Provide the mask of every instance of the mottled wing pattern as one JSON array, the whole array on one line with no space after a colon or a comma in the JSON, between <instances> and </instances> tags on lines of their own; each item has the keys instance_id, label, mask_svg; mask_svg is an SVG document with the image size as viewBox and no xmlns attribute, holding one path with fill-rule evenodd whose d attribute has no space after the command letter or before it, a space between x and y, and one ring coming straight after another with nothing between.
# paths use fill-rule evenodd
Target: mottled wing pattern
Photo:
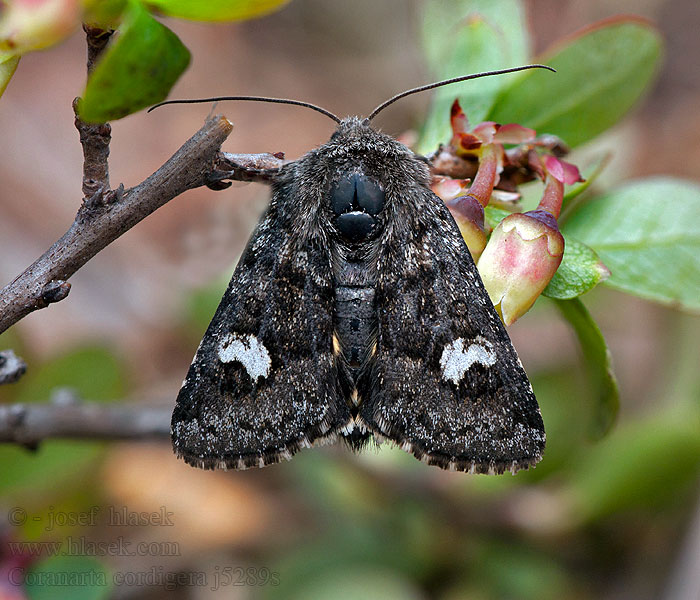
<instances>
[{"instance_id":1,"label":"mottled wing pattern","mask_svg":"<svg viewBox=\"0 0 700 600\"><path fill-rule=\"evenodd\" d=\"M383 239L379 257L376 302L378 319L376 349L360 388L362 402L360 416L373 433L390 439L425 462L449 469L493 474L526 467L540 460L545 441L543 422L530 384L510 340L495 311L468 250L451 215L441 200L425 189L407 240Z\"/></svg>"},{"instance_id":2,"label":"mottled wing pattern","mask_svg":"<svg viewBox=\"0 0 700 600\"><path fill-rule=\"evenodd\" d=\"M333 437L350 419L348 408L340 393L332 346L334 293L330 257L320 244L298 242L274 200L250 241L197 352L178 397L172 420L172 439L175 452L188 463L203 468L243 468L274 463L319 440Z\"/></svg>"}]
</instances>

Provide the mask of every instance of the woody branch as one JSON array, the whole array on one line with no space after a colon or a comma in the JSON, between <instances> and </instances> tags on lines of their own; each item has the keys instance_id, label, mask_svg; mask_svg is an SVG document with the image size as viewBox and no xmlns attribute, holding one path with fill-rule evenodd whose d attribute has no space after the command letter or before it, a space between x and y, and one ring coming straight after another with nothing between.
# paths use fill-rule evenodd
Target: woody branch
<instances>
[{"instance_id":1,"label":"woody branch","mask_svg":"<svg viewBox=\"0 0 700 600\"><path fill-rule=\"evenodd\" d=\"M124 403L107 404L96 402L84 402L70 390L60 389L55 391L49 403L40 404L36 403L0 405L0 443L15 443L34 450L44 440L63 438L93 440L142 440L169 439L171 405L148 406Z\"/></svg>"}]
</instances>

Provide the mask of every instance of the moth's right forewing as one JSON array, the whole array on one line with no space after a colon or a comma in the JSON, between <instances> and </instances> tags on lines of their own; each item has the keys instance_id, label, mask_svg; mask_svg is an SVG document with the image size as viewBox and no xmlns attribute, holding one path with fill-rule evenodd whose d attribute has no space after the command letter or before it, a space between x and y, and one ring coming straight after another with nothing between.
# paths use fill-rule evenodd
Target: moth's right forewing
<instances>
[{"instance_id":1,"label":"moth's right forewing","mask_svg":"<svg viewBox=\"0 0 700 600\"><path fill-rule=\"evenodd\" d=\"M456 225L444 203L424 186L412 186L407 182L404 195L391 201L402 208L395 210L394 220L380 244L379 269L375 300L377 304L377 342L361 390L362 402L360 416L374 434L388 438L420 459L443 468L483 473L498 473L526 468L540 460L545 441L544 428L536 400L524 369L482 283L475 265Z\"/></svg>"}]
</instances>

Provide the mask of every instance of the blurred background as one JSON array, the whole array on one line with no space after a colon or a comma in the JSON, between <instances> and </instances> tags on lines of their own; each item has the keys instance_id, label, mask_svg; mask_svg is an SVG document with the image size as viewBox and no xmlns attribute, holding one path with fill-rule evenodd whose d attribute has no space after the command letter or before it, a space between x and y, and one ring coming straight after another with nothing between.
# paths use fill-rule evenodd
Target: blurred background
<instances>
[{"instance_id":1,"label":"blurred background","mask_svg":"<svg viewBox=\"0 0 700 600\"><path fill-rule=\"evenodd\" d=\"M538 396L548 434L548 450L536 470L498 477L442 472L386 446L354 456L341 446L301 451L291 462L245 473L202 472L175 460L168 443L115 444L47 442L36 451L0 446L0 574L15 567L86 574L84 598L247 598L526 599L530 598L699 600L700 596L700 430L676 418L681 406L700 405L700 323L699 318L599 287L583 299L608 340L621 390L621 413L615 430L601 442L589 441L582 425L590 403L574 334L546 298L509 330ZM69 299L32 314L0 337L0 348L14 348L30 365L21 383L0 388L1 402L46 402L55 387L75 387L86 400L171 404L238 257L268 200L267 187L236 184L226 191L192 190L172 201L104 250L73 277ZM419 44L420 2L404 0L294 0L278 13L231 26L165 20L192 52L193 61L170 97L252 94L309 100L340 115L365 114L395 92L430 81ZM0 282L10 282L68 228L80 204L82 154L70 107L85 81L85 42L81 31L64 44L24 57L0 104ZM648 97L623 122L581 150L589 154L615 153L611 164L596 184L602 186L649 174L670 174L700 180L700 80L697 0L531 0L526 2L535 55L557 40L599 19L628 12L653 20L667 41L665 64ZM113 124L110 165L112 186L137 184L155 170L200 126L211 108L203 105L135 114ZM334 126L319 114L288 106L242 103L217 107L236 124L223 149L232 152L283 152L291 159L327 140ZM378 119L381 129L396 136L420 126L431 97L423 93L394 105ZM10 541L83 543L61 558L9 550ZM0 598L62 598L60 590L13 588L2 575Z\"/></svg>"}]
</instances>

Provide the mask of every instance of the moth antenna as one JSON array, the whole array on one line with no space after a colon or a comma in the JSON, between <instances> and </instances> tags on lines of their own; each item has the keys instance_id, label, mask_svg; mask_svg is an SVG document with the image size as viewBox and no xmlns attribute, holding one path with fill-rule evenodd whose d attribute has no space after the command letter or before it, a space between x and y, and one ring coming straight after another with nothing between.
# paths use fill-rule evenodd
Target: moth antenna
<instances>
[{"instance_id":1,"label":"moth antenna","mask_svg":"<svg viewBox=\"0 0 700 600\"><path fill-rule=\"evenodd\" d=\"M460 82L483 77L510 73L530 69L541 68L556 72L556 70L550 66L539 64L531 64L507 69L491 71L457 77L433 83L410 89L400 93L387 100L374 109L367 118L367 121L371 121L377 114L396 101L409 95L447 85Z\"/></svg>"},{"instance_id":2,"label":"moth antenna","mask_svg":"<svg viewBox=\"0 0 700 600\"><path fill-rule=\"evenodd\" d=\"M319 106L307 102L282 98L261 97L255 96L223 96L198 99L187 99L169 100L161 102L149 108L147 112L150 112L162 106L170 104L184 104L201 103L225 101L249 101L287 104L305 107L316 111L328 117L337 123L341 122L340 118L331 112Z\"/></svg>"}]
</instances>

